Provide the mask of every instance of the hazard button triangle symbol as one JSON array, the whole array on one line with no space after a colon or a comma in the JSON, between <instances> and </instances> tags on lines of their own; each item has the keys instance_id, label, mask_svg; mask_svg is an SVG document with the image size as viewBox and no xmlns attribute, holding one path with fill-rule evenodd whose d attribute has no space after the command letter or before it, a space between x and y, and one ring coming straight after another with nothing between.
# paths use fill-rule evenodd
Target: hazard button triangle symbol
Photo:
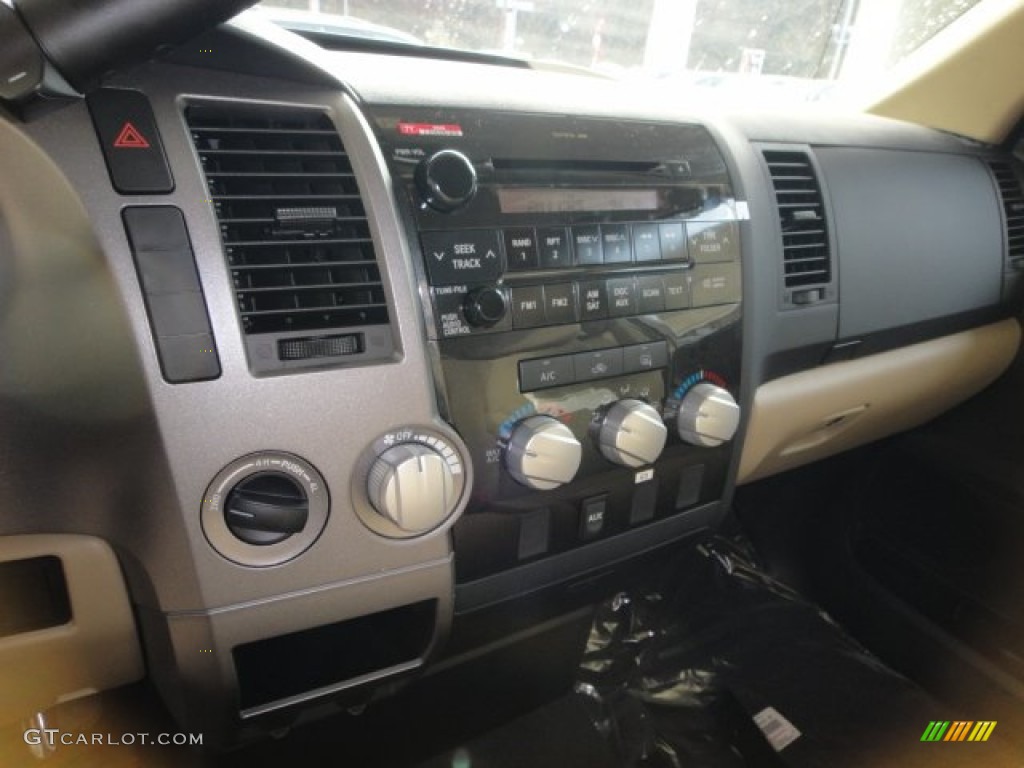
<instances>
[{"instance_id":1,"label":"hazard button triangle symbol","mask_svg":"<svg viewBox=\"0 0 1024 768\"><path fill-rule=\"evenodd\" d=\"M139 149L144 148L150 148L150 143L138 129L130 122L125 122L113 144L114 148L124 149L127 148Z\"/></svg>"}]
</instances>

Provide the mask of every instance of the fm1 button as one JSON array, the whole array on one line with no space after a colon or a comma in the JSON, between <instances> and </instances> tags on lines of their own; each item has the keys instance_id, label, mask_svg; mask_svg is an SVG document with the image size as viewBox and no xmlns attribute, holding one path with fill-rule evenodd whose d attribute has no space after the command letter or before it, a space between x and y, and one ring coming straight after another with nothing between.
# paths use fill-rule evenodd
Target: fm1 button
<instances>
[{"instance_id":1,"label":"fm1 button","mask_svg":"<svg viewBox=\"0 0 1024 768\"><path fill-rule=\"evenodd\" d=\"M496 282L502 275L502 262L497 230L467 230L454 232L425 232L420 235L429 278L431 285L458 285Z\"/></svg>"}]
</instances>

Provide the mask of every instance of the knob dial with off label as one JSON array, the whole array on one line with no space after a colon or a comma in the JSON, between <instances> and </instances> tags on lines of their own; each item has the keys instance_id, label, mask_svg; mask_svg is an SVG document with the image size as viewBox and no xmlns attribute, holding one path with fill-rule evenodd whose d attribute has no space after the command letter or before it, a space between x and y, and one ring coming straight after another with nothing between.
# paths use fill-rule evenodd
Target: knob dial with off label
<instances>
[{"instance_id":1,"label":"knob dial with off label","mask_svg":"<svg viewBox=\"0 0 1024 768\"><path fill-rule=\"evenodd\" d=\"M579 469L582 457L582 446L567 426L551 416L537 415L525 419L514 428L506 447L505 465L509 473L518 483L535 490L553 490L571 481Z\"/></svg>"},{"instance_id":2,"label":"knob dial with off label","mask_svg":"<svg viewBox=\"0 0 1024 768\"><path fill-rule=\"evenodd\" d=\"M429 445L418 443L405 443L391 447L378 456L371 467L367 482L367 495L374 509L404 532L413 534L425 532L437 527L451 515L457 505L458 493L451 468L443 456Z\"/></svg>"},{"instance_id":3,"label":"knob dial with off label","mask_svg":"<svg viewBox=\"0 0 1024 768\"><path fill-rule=\"evenodd\" d=\"M627 399L616 402L609 408L602 421L598 435L598 446L603 456L613 463L632 468L652 464L661 454L667 438L667 430L659 412L649 404L635 399Z\"/></svg>"}]
</instances>

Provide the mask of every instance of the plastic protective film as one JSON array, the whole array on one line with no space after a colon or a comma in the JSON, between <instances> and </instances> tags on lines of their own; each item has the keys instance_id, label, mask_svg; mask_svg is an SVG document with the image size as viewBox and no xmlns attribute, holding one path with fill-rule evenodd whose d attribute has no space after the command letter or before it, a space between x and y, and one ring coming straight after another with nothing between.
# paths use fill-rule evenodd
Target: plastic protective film
<instances>
[{"instance_id":1,"label":"plastic protective film","mask_svg":"<svg viewBox=\"0 0 1024 768\"><path fill-rule=\"evenodd\" d=\"M720 537L710 539L677 561L661 589L643 594L623 593L599 608L580 671L577 694L584 698L596 727L611 743L620 766L637 766L913 766L1018 765L1001 744L938 744L921 741L931 721L951 719L955 709L935 702L905 678L889 669L851 638L822 611L759 569L748 547Z\"/></svg>"}]
</instances>

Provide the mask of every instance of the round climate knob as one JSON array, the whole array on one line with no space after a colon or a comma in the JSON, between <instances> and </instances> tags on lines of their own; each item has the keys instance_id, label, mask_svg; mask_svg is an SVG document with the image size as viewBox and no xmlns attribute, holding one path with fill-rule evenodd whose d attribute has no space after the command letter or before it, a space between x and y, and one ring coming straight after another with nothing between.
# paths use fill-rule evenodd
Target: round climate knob
<instances>
[{"instance_id":1,"label":"round climate knob","mask_svg":"<svg viewBox=\"0 0 1024 768\"><path fill-rule=\"evenodd\" d=\"M598 435L598 442L601 453L611 462L633 468L651 464L660 456L667 438L667 430L659 412L650 405L639 400L628 399L617 402L609 408L602 421Z\"/></svg>"},{"instance_id":2,"label":"round climate knob","mask_svg":"<svg viewBox=\"0 0 1024 768\"><path fill-rule=\"evenodd\" d=\"M475 327L489 327L499 322L506 315L507 307L505 296L499 288L493 287L484 287L473 291L465 298L464 310L466 320Z\"/></svg>"},{"instance_id":3,"label":"round climate knob","mask_svg":"<svg viewBox=\"0 0 1024 768\"><path fill-rule=\"evenodd\" d=\"M686 442L698 446L713 447L723 444L733 437L737 429L741 411L729 391L708 382L701 382L688 391L682 400L677 417L677 427L680 438Z\"/></svg>"},{"instance_id":4,"label":"round climate knob","mask_svg":"<svg viewBox=\"0 0 1024 768\"><path fill-rule=\"evenodd\" d=\"M550 416L532 416L519 423L513 431L508 443L505 456L506 468L514 479L521 484L536 490L552 490L571 481L578 471L582 456L582 446L567 426Z\"/></svg>"},{"instance_id":5,"label":"round climate knob","mask_svg":"<svg viewBox=\"0 0 1024 768\"><path fill-rule=\"evenodd\" d=\"M398 444L386 450L373 463L367 482L368 497L375 510L404 532L421 533L437 527L455 510L458 497L452 470L442 455L429 446L418 443Z\"/></svg>"},{"instance_id":6,"label":"round climate knob","mask_svg":"<svg viewBox=\"0 0 1024 768\"><path fill-rule=\"evenodd\" d=\"M424 201L431 207L442 212L451 212L469 202L474 196L477 190L477 178L473 163L463 154L453 149L444 149L433 154L419 163L414 174L415 184Z\"/></svg>"}]
</instances>

